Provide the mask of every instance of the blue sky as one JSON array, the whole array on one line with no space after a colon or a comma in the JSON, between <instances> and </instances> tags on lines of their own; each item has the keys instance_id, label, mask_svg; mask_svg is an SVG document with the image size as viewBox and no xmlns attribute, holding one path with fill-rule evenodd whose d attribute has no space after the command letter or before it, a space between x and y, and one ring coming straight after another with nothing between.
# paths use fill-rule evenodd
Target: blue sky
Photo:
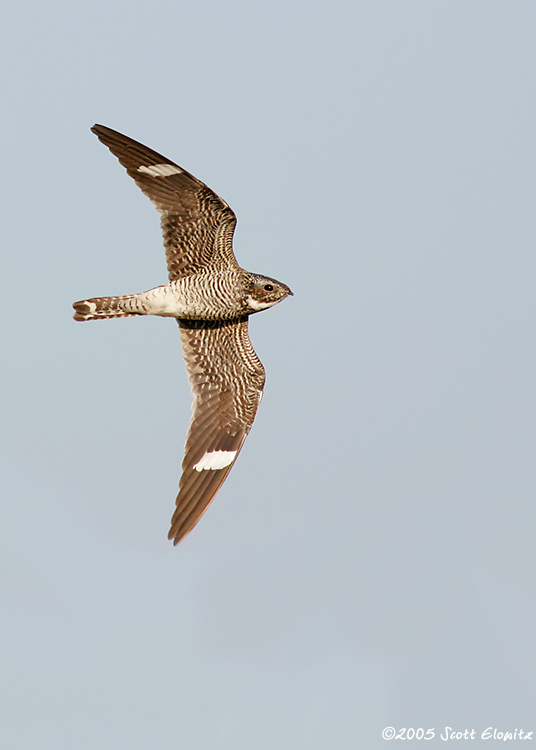
<instances>
[{"instance_id":1,"label":"blue sky","mask_svg":"<svg viewBox=\"0 0 536 750\"><path fill-rule=\"evenodd\" d=\"M536 729L535 704L535 301L535 6L527 1L242 2L36 3L8 3L1 19L3 267L2 474L2 744L26 750L185 748L313 750L384 747L383 727L465 728ZM249 439L217 499L189 537L174 550L167 539L190 412L190 398L175 321L149 318L75 324L70 303L86 297L142 291L167 281L156 210L89 130L96 121L118 130L164 154L206 182L231 205L238 217L234 251L243 267L287 282L296 296L251 320L251 340L267 371L265 397Z\"/></svg>"}]
</instances>

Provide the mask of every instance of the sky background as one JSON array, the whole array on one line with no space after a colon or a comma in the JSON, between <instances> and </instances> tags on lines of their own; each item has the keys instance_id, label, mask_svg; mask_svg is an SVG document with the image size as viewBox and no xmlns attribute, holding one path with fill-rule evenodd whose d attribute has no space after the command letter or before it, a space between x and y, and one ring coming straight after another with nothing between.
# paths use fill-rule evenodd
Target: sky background
<instances>
[{"instance_id":1,"label":"sky background","mask_svg":"<svg viewBox=\"0 0 536 750\"><path fill-rule=\"evenodd\" d=\"M444 728L536 732L536 464L536 321L535 284L536 6L532 0L337 0L74 2L6 1L0 26L1 140L2 352L0 745L15 750L206 750L367 750L385 747L383 727L435 729L435 747ZM249 439L217 499L189 537L175 549L165 540L175 498L191 401L175 322L157 317L78 324L71 319L73 300L145 290L167 281L157 212L89 129L96 121L123 132L184 166L225 198L239 217L234 248L241 266L287 282L296 296L250 320L251 340L267 371L265 397Z\"/></svg>"}]
</instances>

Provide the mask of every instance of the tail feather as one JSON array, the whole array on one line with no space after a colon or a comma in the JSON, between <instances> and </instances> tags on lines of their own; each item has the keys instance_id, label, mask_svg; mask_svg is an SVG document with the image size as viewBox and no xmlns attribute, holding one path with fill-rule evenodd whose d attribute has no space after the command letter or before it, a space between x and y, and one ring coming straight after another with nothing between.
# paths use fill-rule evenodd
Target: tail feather
<instances>
[{"instance_id":1,"label":"tail feather","mask_svg":"<svg viewBox=\"0 0 536 750\"><path fill-rule=\"evenodd\" d=\"M119 296L102 298L93 298L72 303L75 311L74 319L78 321L82 321L111 318L137 316L144 313L128 310L123 308L123 304L128 300L132 300L136 295Z\"/></svg>"}]
</instances>

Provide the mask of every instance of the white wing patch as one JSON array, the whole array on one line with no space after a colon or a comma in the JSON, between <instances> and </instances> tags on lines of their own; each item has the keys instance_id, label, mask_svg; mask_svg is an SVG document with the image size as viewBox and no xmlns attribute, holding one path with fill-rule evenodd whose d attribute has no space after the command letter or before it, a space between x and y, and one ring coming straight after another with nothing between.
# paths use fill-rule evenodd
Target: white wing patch
<instances>
[{"instance_id":1,"label":"white wing patch","mask_svg":"<svg viewBox=\"0 0 536 750\"><path fill-rule=\"evenodd\" d=\"M199 472L203 470L220 470L230 465L233 461L238 451L229 451L218 450L214 451L207 451L199 461L192 467Z\"/></svg>"},{"instance_id":2,"label":"white wing patch","mask_svg":"<svg viewBox=\"0 0 536 750\"><path fill-rule=\"evenodd\" d=\"M140 172L145 173L153 177L165 177L180 173L184 171L178 167L174 165L168 164L156 164L158 165L147 166L140 166L137 171Z\"/></svg>"}]
</instances>

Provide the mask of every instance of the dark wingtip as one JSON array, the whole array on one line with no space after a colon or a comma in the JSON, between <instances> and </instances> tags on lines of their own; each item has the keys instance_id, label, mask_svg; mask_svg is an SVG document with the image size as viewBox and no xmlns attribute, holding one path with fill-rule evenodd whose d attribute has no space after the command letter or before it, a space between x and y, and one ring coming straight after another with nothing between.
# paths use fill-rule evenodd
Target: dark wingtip
<instances>
[{"instance_id":1,"label":"dark wingtip","mask_svg":"<svg viewBox=\"0 0 536 750\"><path fill-rule=\"evenodd\" d=\"M180 533L174 531L171 528L168 534L168 540L172 541L174 547L177 546L182 539L185 535L181 535Z\"/></svg>"},{"instance_id":2,"label":"dark wingtip","mask_svg":"<svg viewBox=\"0 0 536 750\"><path fill-rule=\"evenodd\" d=\"M110 136L112 134L119 135L123 135L118 132L106 126L99 124L95 124L90 130L102 140L102 136L106 136L106 135Z\"/></svg>"}]
</instances>

